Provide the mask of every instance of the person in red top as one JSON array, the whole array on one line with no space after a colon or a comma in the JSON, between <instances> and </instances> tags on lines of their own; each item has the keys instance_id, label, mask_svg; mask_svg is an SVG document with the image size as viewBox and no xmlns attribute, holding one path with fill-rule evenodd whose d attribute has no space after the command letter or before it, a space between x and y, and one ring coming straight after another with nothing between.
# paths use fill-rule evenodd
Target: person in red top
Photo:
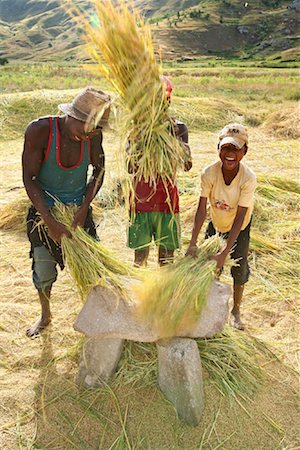
<instances>
[{"instance_id":1,"label":"person in red top","mask_svg":"<svg viewBox=\"0 0 300 450\"><path fill-rule=\"evenodd\" d=\"M151 184L143 179L137 182L134 194L134 199L131 199L131 222L128 229L128 246L135 250L135 254L134 263L137 267L146 265L149 253L150 245L153 238L158 247L158 259L160 266L173 261L174 252L180 245L179 199L178 189L175 180L165 182L160 178L158 178L155 185ZM185 171L191 170L192 165L190 149L188 145L188 130L186 124L171 118L176 136L180 140L186 151L187 156L185 164ZM171 95L173 88L170 80L166 77L162 77L162 81L166 83L166 89L167 101L171 103Z\"/></svg>"}]
</instances>

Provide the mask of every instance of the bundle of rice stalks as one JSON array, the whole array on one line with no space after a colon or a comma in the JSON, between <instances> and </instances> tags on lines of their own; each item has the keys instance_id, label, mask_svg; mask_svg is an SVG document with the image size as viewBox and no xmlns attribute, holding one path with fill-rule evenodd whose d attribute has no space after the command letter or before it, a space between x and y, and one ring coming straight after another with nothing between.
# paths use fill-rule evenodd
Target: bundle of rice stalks
<instances>
[{"instance_id":1,"label":"bundle of rice stalks","mask_svg":"<svg viewBox=\"0 0 300 450\"><path fill-rule=\"evenodd\" d=\"M76 207L63 205L63 204L56 202L53 210L53 214L57 221L63 224L72 233L72 239L63 236L61 242L64 257L72 277L76 284L82 298L84 300L90 289L99 284L110 288L114 290L123 297L128 298L127 286L131 277L138 278L141 274L138 270L123 262L98 241L89 236L81 227L77 227L75 230L71 228Z\"/></svg>"},{"instance_id":2,"label":"bundle of rice stalks","mask_svg":"<svg viewBox=\"0 0 300 450\"><path fill-rule=\"evenodd\" d=\"M30 206L30 202L28 198L19 196L20 198L0 208L0 229L7 230L11 230L17 232L26 232L26 220L28 207Z\"/></svg>"},{"instance_id":3,"label":"bundle of rice stalks","mask_svg":"<svg viewBox=\"0 0 300 450\"><path fill-rule=\"evenodd\" d=\"M222 240L218 235L206 240L205 240L199 248L196 258L186 257L177 260L174 264L166 266L148 275L143 284L134 286L134 290L137 295L137 310L140 317L151 325L161 338L170 337L176 335L176 330L179 328L193 325L200 316L207 299L207 296L212 282L215 277L216 261L208 260L209 256L216 254L224 245ZM227 265L233 265L228 259Z\"/></svg>"},{"instance_id":4,"label":"bundle of rice stalks","mask_svg":"<svg viewBox=\"0 0 300 450\"><path fill-rule=\"evenodd\" d=\"M258 175L258 186L256 192L253 223L255 227L259 228L261 232L268 233L268 238L270 237L270 233L278 236L282 234L281 231L288 234L293 229L298 218L297 213L299 210L300 190L300 186L297 182L280 177L263 175ZM289 218L287 222L287 214ZM270 221L270 216L273 219Z\"/></svg>"},{"instance_id":5,"label":"bundle of rice stalks","mask_svg":"<svg viewBox=\"0 0 300 450\"><path fill-rule=\"evenodd\" d=\"M259 184L256 190L257 194L272 202L276 202L283 203L286 205L288 205L292 204L296 205L299 199L299 194L294 193L287 190L284 190L274 186L271 184L267 184L260 183L262 184Z\"/></svg>"},{"instance_id":6,"label":"bundle of rice stalks","mask_svg":"<svg viewBox=\"0 0 300 450\"><path fill-rule=\"evenodd\" d=\"M275 358L271 352L261 341L246 334L240 333L232 328L226 327L223 332L209 339L198 339L197 341L203 367L207 370L211 380L222 395L231 395L235 397L238 395L251 395L256 391L258 384L263 380L264 371L257 357L259 354L271 358Z\"/></svg>"},{"instance_id":7,"label":"bundle of rice stalks","mask_svg":"<svg viewBox=\"0 0 300 450\"><path fill-rule=\"evenodd\" d=\"M80 24L84 23L86 32L87 50L93 61L97 63L96 70L109 81L119 96L124 109L122 114L123 122L120 132L122 137L124 157L127 143L130 139L130 147L127 151L127 158L134 169L136 182L142 178L150 182L155 186L158 175L165 181L174 178L177 168L183 165L184 159L184 152L178 141L174 136L174 126L168 115L168 104L166 100L164 83L160 81L160 67L156 61L150 29L138 12L127 6L125 1L121 0L116 4L110 0L100 1L94 0L98 20L90 24L81 12L73 6L72 11Z\"/></svg>"},{"instance_id":8,"label":"bundle of rice stalks","mask_svg":"<svg viewBox=\"0 0 300 450\"><path fill-rule=\"evenodd\" d=\"M57 114L57 105L63 101L71 101L74 96L74 90L65 92L61 90L55 91L51 90L37 90L30 92L18 92L2 95L0 98L0 137L1 141L6 141L12 139L21 139L23 136L25 128L31 120L39 114L40 116L49 115L49 113ZM17 122L18 127L15 126Z\"/></svg>"}]
</instances>

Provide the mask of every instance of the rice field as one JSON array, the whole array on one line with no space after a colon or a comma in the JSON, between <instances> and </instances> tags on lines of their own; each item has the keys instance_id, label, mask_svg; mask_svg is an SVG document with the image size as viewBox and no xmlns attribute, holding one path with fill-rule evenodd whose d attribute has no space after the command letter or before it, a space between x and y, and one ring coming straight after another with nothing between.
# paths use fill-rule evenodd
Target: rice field
<instances>
[{"instance_id":1,"label":"rice field","mask_svg":"<svg viewBox=\"0 0 300 450\"><path fill-rule=\"evenodd\" d=\"M233 450L284 449L291 450L300 447L298 428L300 420L298 392L299 357L299 264L297 248L299 240L299 148L296 141L298 112L296 90L297 74L294 70L241 68L166 70L174 83L173 114L184 120L190 129L190 143L194 164L191 172L178 175L181 198L182 244L184 249L190 236L199 190L200 172L204 166L216 160L217 130L229 120L240 120L248 125L250 133L250 148L245 160L256 172L259 180L254 215L250 260L252 276L246 288L242 314L248 328L244 334L234 332L228 327L223 334L210 340L198 342L204 370L206 403L203 421L194 429L177 420L175 409L164 398L156 386L156 350L155 345L127 342L118 372L111 384L95 391L78 391L74 383L83 338L71 327L82 304L68 271L61 273L53 290L52 303L53 322L47 331L35 340L28 340L24 331L39 315L39 305L31 280L31 262L28 257L29 247L24 231L24 210L20 160L24 127L26 123L40 115L57 113L56 106L62 99L69 101L79 89L91 84L108 89L106 82L85 71L67 67L42 69L28 65L28 79L22 68L16 70L19 76L10 76L16 68L1 68L3 87L0 97L1 128L0 151L1 155L0 206L0 235L1 263L0 368L0 447L4 449L155 449L228 449ZM98 232L102 243L123 261L130 265L134 255L126 246L127 217L118 182L124 176L117 167L115 151L119 143L118 132L111 130L105 133L103 146L106 154L106 178L97 205ZM157 256L154 246L151 250L150 268L155 270ZM289 115L281 121L274 114L280 111ZM15 222L6 223L11 211L15 214ZM224 273L223 280L231 283L230 278ZM66 81L70 77L74 84Z\"/></svg>"}]
</instances>

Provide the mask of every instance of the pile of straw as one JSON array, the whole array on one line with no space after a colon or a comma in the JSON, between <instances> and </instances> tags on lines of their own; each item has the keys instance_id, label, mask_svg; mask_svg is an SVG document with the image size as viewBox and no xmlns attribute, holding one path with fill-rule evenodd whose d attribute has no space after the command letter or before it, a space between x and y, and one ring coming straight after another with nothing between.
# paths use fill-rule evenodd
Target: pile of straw
<instances>
[{"instance_id":1,"label":"pile of straw","mask_svg":"<svg viewBox=\"0 0 300 450\"><path fill-rule=\"evenodd\" d=\"M298 106L290 107L281 109L271 114L267 119L264 124L264 129L273 135L283 138L292 139L300 139L299 118L299 110Z\"/></svg>"},{"instance_id":2,"label":"pile of straw","mask_svg":"<svg viewBox=\"0 0 300 450\"><path fill-rule=\"evenodd\" d=\"M199 318L205 305L211 284L215 277L216 261L207 259L212 255L216 254L224 245L223 239L216 235L204 241L198 250L197 258L185 257L178 260L173 264L161 268L157 271L152 272L142 284L134 286L136 297L138 315L145 321L149 323L161 338L175 336L177 329L193 325ZM228 257L227 265L233 265Z\"/></svg>"},{"instance_id":3,"label":"pile of straw","mask_svg":"<svg viewBox=\"0 0 300 450\"><path fill-rule=\"evenodd\" d=\"M19 198L0 208L0 229L5 230L9 230L17 232L26 232L26 223L27 211L30 205L30 202L28 198L24 196L20 196Z\"/></svg>"},{"instance_id":4,"label":"pile of straw","mask_svg":"<svg viewBox=\"0 0 300 450\"><path fill-rule=\"evenodd\" d=\"M247 334L241 333L230 327L226 327L221 333L211 338L197 340L200 355L203 366L208 373L213 383L222 395L241 396L248 396L254 393L261 382L263 378L265 371L261 366L257 356L260 355L273 360L274 356L268 348L258 339L254 338Z\"/></svg>"},{"instance_id":5,"label":"pile of straw","mask_svg":"<svg viewBox=\"0 0 300 450\"><path fill-rule=\"evenodd\" d=\"M168 115L168 104L165 97L165 86L160 80L160 67L156 61L150 29L138 12L127 6L125 1L121 0L116 4L110 0L100 1L94 0L99 25L89 23L79 9L72 8L73 13L80 23L84 22L86 32L87 48L89 55L97 65L96 70L109 81L114 89L118 94L124 110L122 113L123 123L120 131L122 136L122 152L124 157L126 145L129 138L131 145L127 157L136 174L135 181L143 178L155 185L158 175L164 180L173 179L179 166L183 166L184 160L184 151L172 132L172 122Z\"/></svg>"},{"instance_id":6,"label":"pile of straw","mask_svg":"<svg viewBox=\"0 0 300 450\"><path fill-rule=\"evenodd\" d=\"M81 227L77 227L75 230L71 227L76 209L76 207L63 205L57 201L53 209L53 214L56 220L64 225L71 233L72 239L63 236L61 242L64 258L71 275L76 284L82 299L84 299L91 289L97 285L102 285L112 289L124 298L128 297L127 286L131 277L139 278L140 273L138 270L123 262L102 244L87 234Z\"/></svg>"},{"instance_id":7,"label":"pile of straw","mask_svg":"<svg viewBox=\"0 0 300 450\"><path fill-rule=\"evenodd\" d=\"M118 207L123 206L125 202L124 189L123 187L125 183L124 179L117 177L115 177L110 180L110 182L101 187L101 189L93 201L93 206L97 205L101 208L112 209Z\"/></svg>"},{"instance_id":8,"label":"pile of straw","mask_svg":"<svg viewBox=\"0 0 300 450\"><path fill-rule=\"evenodd\" d=\"M299 183L289 179L285 179L281 177L259 174L258 177L259 187L263 185L266 186L272 186L281 190L282 191L286 191L290 193L292 192L293 193L300 194L300 185Z\"/></svg>"},{"instance_id":9,"label":"pile of straw","mask_svg":"<svg viewBox=\"0 0 300 450\"><path fill-rule=\"evenodd\" d=\"M262 341L247 334L226 326L222 332L211 338L197 339L197 343L203 368L209 376L204 378L206 383L213 384L222 396L229 396L238 401L242 398L249 397L254 394L266 375L266 369L262 366L261 361L270 361L276 359L270 350ZM122 358L115 382L115 386L120 387L133 382L135 386L140 383L144 386L149 386L154 387L157 383L157 350L155 344L151 343L141 343L128 341L125 345Z\"/></svg>"}]
</instances>

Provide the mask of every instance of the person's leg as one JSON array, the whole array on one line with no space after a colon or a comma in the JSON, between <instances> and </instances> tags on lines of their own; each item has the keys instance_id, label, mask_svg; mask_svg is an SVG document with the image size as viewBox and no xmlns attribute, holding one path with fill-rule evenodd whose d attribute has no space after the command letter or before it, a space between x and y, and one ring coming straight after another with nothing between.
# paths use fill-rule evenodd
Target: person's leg
<instances>
[{"instance_id":1,"label":"person's leg","mask_svg":"<svg viewBox=\"0 0 300 450\"><path fill-rule=\"evenodd\" d=\"M149 246L151 242L152 238L151 221L150 213L146 212L139 212L133 215L132 214L131 222L128 228L128 247L134 249L134 266L139 267L146 266L150 248Z\"/></svg>"},{"instance_id":2,"label":"person's leg","mask_svg":"<svg viewBox=\"0 0 300 450\"><path fill-rule=\"evenodd\" d=\"M100 241L99 237L97 234L97 228L93 218L93 210L92 206L89 206L88 212L86 218L84 226L84 230L93 238L98 241Z\"/></svg>"},{"instance_id":3,"label":"person's leg","mask_svg":"<svg viewBox=\"0 0 300 450\"><path fill-rule=\"evenodd\" d=\"M158 261L160 266L163 266L167 264L173 263L174 259L174 250L169 250L161 246L159 246L158 255Z\"/></svg>"},{"instance_id":4,"label":"person's leg","mask_svg":"<svg viewBox=\"0 0 300 450\"><path fill-rule=\"evenodd\" d=\"M39 298L41 306L41 317L30 327L26 330L26 335L29 337L33 337L37 335L45 328L50 324L51 320L50 301L50 297L51 291L44 292L40 291L38 291Z\"/></svg>"},{"instance_id":5,"label":"person's leg","mask_svg":"<svg viewBox=\"0 0 300 450\"><path fill-rule=\"evenodd\" d=\"M244 330L246 328L245 327L240 317L240 306L242 302L242 300L244 289L244 285L234 284L233 285L233 297L234 303L233 308L231 312L232 318L232 325L236 328L240 330Z\"/></svg>"},{"instance_id":6,"label":"person's leg","mask_svg":"<svg viewBox=\"0 0 300 450\"><path fill-rule=\"evenodd\" d=\"M241 319L240 307L243 299L244 287L249 278L250 272L248 261L248 257L250 234L250 228L251 224L249 224L245 230L241 231L237 239L236 244L231 256L234 259L238 260L238 266L232 267L231 272L233 279L233 307L231 312L232 318L232 325L236 328L240 330L244 330L245 326Z\"/></svg>"},{"instance_id":7,"label":"person's leg","mask_svg":"<svg viewBox=\"0 0 300 450\"><path fill-rule=\"evenodd\" d=\"M142 249L137 249L135 250L134 259L134 266L136 267L140 267L147 266L147 262L149 254L150 247L148 246Z\"/></svg>"},{"instance_id":8,"label":"person's leg","mask_svg":"<svg viewBox=\"0 0 300 450\"><path fill-rule=\"evenodd\" d=\"M48 326L51 321L50 301L51 289L53 284L56 280L57 276L56 262L54 258L45 247L36 247L33 251L33 282L38 292L41 309L41 316L32 326L27 329L26 334L28 337L32 337L38 334L42 330Z\"/></svg>"},{"instance_id":9,"label":"person's leg","mask_svg":"<svg viewBox=\"0 0 300 450\"><path fill-rule=\"evenodd\" d=\"M153 220L154 236L156 243L158 246L158 260L160 267L170 263L173 263L174 259L174 250L180 247L180 223L179 214L159 213L153 213Z\"/></svg>"}]
</instances>

